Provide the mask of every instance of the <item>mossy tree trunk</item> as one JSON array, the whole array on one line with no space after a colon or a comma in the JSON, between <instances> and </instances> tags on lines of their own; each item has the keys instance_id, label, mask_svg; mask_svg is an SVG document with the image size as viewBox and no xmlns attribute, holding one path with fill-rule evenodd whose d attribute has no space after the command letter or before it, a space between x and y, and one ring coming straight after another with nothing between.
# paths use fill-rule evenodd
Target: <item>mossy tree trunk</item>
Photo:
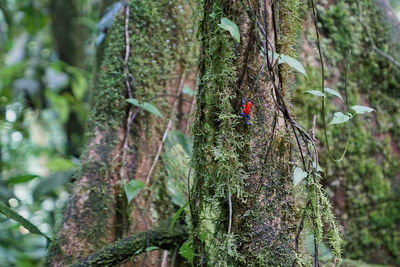
<instances>
[{"instance_id":1,"label":"mossy tree trunk","mask_svg":"<svg viewBox=\"0 0 400 267\"><path fill-rule=\"evenodd\" d=\"M169 120L173 114L172 109L175 98L158 97L161 95L177 95L184 83L184 78L190 75L184 75L192 69L188 60L191 44L190 22L191 16L186 1L148 1L130 0L128 6L124 7L116 18L112 27L108 30L105 51L101 66L97 71L95 85L92 93L91 112L88 129L88 144L82 159L82 165L75 175L76 180L67 209L58 235L50 250L49 257L52 266L65 266L100 249L110 243L132 233L146 231L153 226L152 205L154 196L148 191L144 191L129 204L126 200L122 185L134 179L147 183L150 189L154 181L147 178ZM126 101L130 94L127 84L128 81L132 96L140 102L150 102L161 110L163 119L130 105ZM147 257L146 266L157 266L160 261L160 252L154 251ZM158 177L158 171L156 167L152 177ZM127 53L127 39L130 45L128 58Z\"/></svg>"},{"instance_id":2,"label":"mossy tree trunk","mask_svg":"<svg viewBox=\"0 0 400 267\"><path fill-rule=\"evenodd\" d=\"M193 167L195 172L190 204L193 218L192 239L195 251L194 266L290 266L295 258L295 237L298 218L295 207L292 180L291 150L292 138L289 128L275 106L271 89L273 85L265 69L261 69L263 58L260 54L260 38L255 21L247 4L250 3L252 9L269 33L268 37L273 44L275 52L292 55L293 41L299 23L296 19L299 1L272 1L268 0L264 11L264 1L206 0L201 3L202 17L200 25L201 56L197 102L196 121L193 129L194 141ZM229 33L218 26L222 18L227 18L235 22L239 28L241 40L238 45ZM252 102L251 125L247 125L244 119L239 116L242 111L242 99ZM284 90L281 95L288 101L286 71L280 68L280 75ZM274 19L277 31L273 31Z\"/></svg>"}]
</instances>

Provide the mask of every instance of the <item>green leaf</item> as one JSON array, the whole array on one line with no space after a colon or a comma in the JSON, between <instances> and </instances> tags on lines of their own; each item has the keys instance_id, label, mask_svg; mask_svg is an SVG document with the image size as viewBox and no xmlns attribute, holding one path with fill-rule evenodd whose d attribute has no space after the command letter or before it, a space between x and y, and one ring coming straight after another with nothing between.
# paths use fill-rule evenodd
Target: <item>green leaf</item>
<instances>
[{"instance_id":1,"label":"green leaf","mask_svg":"<svg viewBox=\"0 0 400 267\"><path fill-rule=\"evenodd\" d=\"M194 252L192 242L188 240L181 246L181 247L179 251L180 255L189 261L190 262L191 262L194 256Z\"/></svg>"},{"instance_id":2,"label":"green leaf","mask_svg":"<svg viewBox=\"0 0 400 267\"><path fill-rule=\"evenodd\" d=\"M316 90L309 90L304 92L307 93L317 96L322 97L326 97L326 96L323 92Z\"/></svg>"},{"instance_id":3,"label":"green leaf","mask_svg":"<svg viewBox=\"0 0 400 267\"><path fill-rule=\"evenodd\" d=\"M160 248L156 246L151 246L146 248L146 252L150 252L156 250L160 250Z\"/></svg>"},{"instance_id":4,"label":"green leaf","mask_svg":"<svg viewBox=\"0 0 400 267\"><path fill-rule=\"evenodd\" d=\"M139 194L140 190L146 186L144 183L138 180L131 180L129 183L124 185L124 189L127 197L128 203L130 203L132 199L133 199Z\"/></svg>"},{"instance_id":5,"label":"green leaf","mask_svg":"<svg viewBox=\"0 0 400 267\"><path fill-rule=\"evenodd\" d=\"M343 102L343 99L339 92L336 91L330 88L324 88L325 92L326 92L332 95L336 96L342 100Z\"/></svg>"},{"instance_id":6,"label":"green leaf","mask_svg":"<svg viewBox=\"0 0 400 267\"><path fill-rule=\"evenodd\" d=\"M280 64L285 63L287 64L302 74L306 77L308 78L306 71L302 64L297 60L289 56L281 54L280 56L279 54L278 63Z\"/></svg>"},{"instance_id":7,"label":"green leaf","mask_svg":"<svg viewBox=\"0 0 400 267\"><path fill-rule=\"evenodd\" d=\"M293 176L293 180L294 186L298 185L302 180L308 176L308 173L303 170L303 169L299 167L295 167Z\"/></svg>"},{"instance_id":8,"label":"green leaf","mask_svg":"<svg viewBox=\"0 0 400 267\"><path fill-rule=\"evenodd\" d=\"M63 96L49 90L46 90L45 93L46 99L48 99L51 104L58 114L61 122L64 123L66 122L69 116L70 110L70 106L66 98Z\"/></svg>"},{"instance_id":9,"label":"green leaf","mask_svg":"<svg viewBox=\"0 0 400 267\"><path fill-rule=\"evenodd\" d=\"M374 109L369 107L357 105L353 106L350 108L352 109L358 114L370 113L370 112L374 111Z\"/></svg>"},{"instance_id":10,"label":"green leaf","mask_svg":"<svg viewBox=\"0 0 400 267\"><path fill-rule=\"evenodd\" d=\"M180 216L184 210L188 205L188 202L186 202L176 213L172 219L170 228L172 228L170 229L174 228L174 226L177 220Z\"/></svg>"},{"instance_id":11,"label":"green leaf","mask_svg":"<svg viewBox=\"0 0 400 267\"><path fill-rule=\"evenodd\" d=\"M34 179L38 177L38 175L24 174L26 175L21 175L12 177L10 178L5 181L6 184L18 184L27 182Z\"/></svg>"},{"instance_id":12,"label":"green leaf","mask_svg":"<svg viewBox=\"0 0 400 267\"><path fill-rule=\"evenodd\" d=\"M346 122L351 119L351 117L340 112L336 112L334 115L333 119L332 120L328 125L337 124L341 124Z\"/></svg>"},{"instance_id":13,"label":"green leaf","mask_svg":"<svg viewBox=\"0 0 400 267\"><path fill-rule=\"evenodd\" d=\"M47 240L49 242L51 242L51 239L46 235L40 231L37 227L27 220L17 213L17 212L10 208L6 205L4 203L0 202L0 212L4 214L7 217L18 222L19 223L29 231L30 233L37 234L44 236Z\"/></svg>"},{"instance_id":14,"label":"green leaf","mask_svg":"<svg viewBox=\"0 0 400 267\"><path fill-rule=\"evenodd\" d=\"M162 114L161 113L158 109L158 108L154 106L154 105L147 102L140 104L138 100L134 98L130 98L126 100L127 102L139 107L143 108L142 109L154 114L162 118Z\"/></svg>"},{"instance_id":15,"label":"green leaf","mask_svg":"<svg viewBox=\"0 0 400 267\"><path fill-rule=\"evenodd\" d=\"M163 118L161 113L158 109L158 108L151 104L147 102L145 102L141 104L141 106L143 109L160 117Z\"/></svg>"},{"instance_id":16,"label":"green leaf","mask_svg":"<svg viewBox=\"0 0 400 267\"><path fill-rule=\"evenodd\" d=\"M193 90L189 87L188 86L184 86L182 90L182 93L192 96L194 95L194 90Z\"/></svg>"},{"instance_id":17,"label":"green leaf","mask_svg":"<svg viewBox=\"0 0 400 267\"><path fill-rule=\"evenodd\" d=\"M232 36L237 43L240 43L240 35L239 30L236 24L232 21L227 18L221 18L221 23L217 25L225 30L229 31Z\"/></svg>"},{"instance_id":18,"label":"green leaf","mask_svg":"<svg viewBox=\"0 0 400 267\"><path fill-rule=\"evenodd\" d=\"M72 77L71 78L71 88L74 95L78 100L82 101L85 95L87 88L88 88L87 81L84 75L80 69L72 67L69 67L67 70L69 71Z\"/></svg>"},{"instance_id":19,"label":"green leaf","mask_svg":"<svg viewBox=\"0 0 400 267\"><path fill-rule=\"evenodd\" d=\"M324 169L318 164L317 171L318 172L320 172L325 173Z\"/></svg>"},{"instance_id":20,"label":"green leaf","mask_svg":"<svg viewBox=\"0 0 400 267\"><path fill-rule=\"evenodd\" d=\"M125 100L127 101L127 102L139 107L141 107L141 105L140 105L138 100L134 98L130 98Z\"/></svg>"},{"instance_id":21,"label":"green leaf","mask_svg":"<svg viewBox=\"0 0 400 267\"><path fill-rule=\"evenodd\" d=\"M306 77L308 78L306 71L304 67L301 62L289 56L282 54L274 53L274 59L276 59L278 60L278 64L282 64L285 63L289 65L289 66L293 68L297 71L302 74ZM268 50L268 54L271 58L272 56L272 52ZM262 51L261 53L264 55L264 54Z\"/></svg>"},{"instance_id":22,"label":"green leaf","mask_svg":"<svg viewBox=\"0 0 400 267\"><path fill-rule=\"evenodd\" d=\"M47 163L47 168L52 172L64 171L73 169L77 166L69 159L64 158L57 156L52 156Z\"/></svg>"}]
</instances>

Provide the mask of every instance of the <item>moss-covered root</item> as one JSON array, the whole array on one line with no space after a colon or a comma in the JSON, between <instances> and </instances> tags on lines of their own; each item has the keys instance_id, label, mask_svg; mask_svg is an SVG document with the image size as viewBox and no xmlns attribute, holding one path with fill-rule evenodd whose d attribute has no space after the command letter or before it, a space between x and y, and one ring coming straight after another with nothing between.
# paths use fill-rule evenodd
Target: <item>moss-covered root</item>
<instances>
[{"instance_id":1,"label":"moss-covered root","mask_svg":"<svg viewBox=\"0 0 400 267\"><path fill-rule=\"evenodd\" d=\"M137 234L111 244L103 249L87 257L80 260L71 266L74 267L114 266L125 262L132 257L145 252L147 247L157 247L157 249L169 250L175 248L180 247L188 237L188 235L186 231L182 229L178 230L165 229L161 229Z\"/></svg>"}]
</instances>

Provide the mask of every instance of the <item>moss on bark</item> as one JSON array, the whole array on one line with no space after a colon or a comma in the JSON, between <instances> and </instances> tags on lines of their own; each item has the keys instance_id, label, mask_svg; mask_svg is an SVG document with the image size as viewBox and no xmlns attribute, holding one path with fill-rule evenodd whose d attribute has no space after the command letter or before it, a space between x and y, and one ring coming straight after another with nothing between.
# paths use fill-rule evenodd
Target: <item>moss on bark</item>
<instances>
[{"instance_id":1,"label":"moss on bark","mask_svg":"<svg viewBox=\"0 0 400 267\"><path fill-rule=\"evenodd\" d=\"M293 197L290 162L290 136L282 119L275 117L274 106L270 92L271 84L265 74L257 81L262 60L256 40L257 34L256 25L240 1L215 1L207 0L201 2L202 20L199 27L201 46L200 74L197 95L196 121L193 130L194 137L193 164L195 175L191 201L193 230L192 237L195 250L194 265L199 266L211 265L220 266L288 266L294 259L294 239L296 227L296 213ZM218 25L224 16L238 24L241 37L241 44L235 44L232 37ZM253 102L251 125L247 125L239 115L242 110L241 99ZM281 42L281 51L291 50L293 41ZM249 1L257 14L261 13L259 1ZM294 33L286 28L279 37L293 37ZM273 141L269 153L267 148L272 135L274 120L276 124ZM295 31L298 28L286 21L286 26ZM296 12L298 5L297 1L289 1L296 6L291 11ZM280 1L288 11L288 1ZM281 16L283 9L278 8L275 14ZM270 39L275 40L271 32ZM268 12L272 14L270 6Z\"/></svg>"},{"instance_id":2,"label":"moss on bark","mask_svg":"<svg viewBox=\"0 0 400 267\"><path fill-rule=\"evenodd\" d=\"M127 118L130 107L126 101L128 93L125 87L124 66L124 58L126 49L125 38L125 12L120 11L108 32L104 57L96 75L98 79L94 84L88 131L89 144L82 159L82 166L75 176L77 180L56 242L52 246L48 257L53 265L66 264L83 257L126 234L144 230L144 224L152 226L152 219L149 208L152 200L146 193L136 198L140 212L133 205L128 210L122 183L135 179L144 182L160 143L168 121L160 119L150 113L140 111L132 125L131 131L126 137ZM167 94L176 94L182 74L190 68L191 61L186 58L192 49L190 25L187 20L190 15L184 1L147 1L131 0L129 4L130 12L129 29L131 50L128 63L129 79L131 83L133 97L142 102L150 102L159 108L165 117L171 117L171 102L156 96ZM129 146L124 158L123 145L127 137ZM145 218L146 222L140 218Z\"/></svg>"},{"instance_id":3,"label":"moss on bark","mask_svg":"<svg viewBox=\"0 0 400 267\"><path fill-rule=\"evenodd\" d=\"M343 90L344 64L348 49L352 49L349 79L349 105L366 105L376 109L376 113L359 118L353 123L350 146L346 157L339 163L331 163L324 148L321 154L321 166L327 170L327 178L325 185L333 200L335 212L338 216L342 227L345 244L343 249L344 257L358 259L373 263L399 265L400 229L400 204L397 197L400 193L399 178L399 151L400 137L399 124L400 108L399 104L400 70L378 54L373 51L368 37L358 20L358 12L356 1L340 0L342 1L330 1L318 6L321 30L324 37L322 45L328 68L326 79L328 87ZM376 46L400 60L400 48L398 40L398 30L388 23L388 19L376 3L380 1L360 0L363 20L367 25ZM318 65L314 64L313 55L309 53L310 43L305 42L303 57L309 60L308 72L309 80L299 79L299 91L318 88L320 70ZM317 103L299 94L295 97L296 111L311 126L311 119L313 114L319 113L319 107ZM343 149L344 139L343 128L330 127L328 133L336 155ZM331 103L328 108L330 116L337 110L338 102ZM317 135L318 140L323 140L323 135ZM332 118L327 116L328 121Z\"/></svg>"},{"instance_id":4,"label":"moss on bark","mask_svg":"<svg viewBox=\"0 0 400 267\"><path fill-rule=\"evenodd\" d=\"M148 233L140 233L115 242L85 258L81 259L72 265L72 267L83 267L106 266L114 266L126 262L131 258L147 251L147 239L149 242L149 248L169 250L175 248L180 247L188 237L187 232L183 230L162 229L158 230L153 230Z\"/></svg>"}]
</instances>

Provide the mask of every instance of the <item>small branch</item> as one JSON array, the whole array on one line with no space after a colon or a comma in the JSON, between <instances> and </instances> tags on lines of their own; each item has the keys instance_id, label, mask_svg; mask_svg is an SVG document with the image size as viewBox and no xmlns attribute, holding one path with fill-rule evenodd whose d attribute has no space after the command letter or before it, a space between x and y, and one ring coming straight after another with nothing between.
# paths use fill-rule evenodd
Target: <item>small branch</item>
<instances>
[{"instance_id":1,"label":"small branch","mask_svg":"<svg viewBox=\"0 0 400 267\"><path fill-rule=\"evenodd\" d=\"M311 131L311 135L312 139L314 142L316 141L315 134L316 120L317 116L315 113L313 117L313 122Z\"/></svg>"},{"instance_id":2,"label":"small branch","mask_svg":"<svg viewBox=\"0 0 400 267\"><path fill-rule=\"evenodd\" d=\"M129 5L126 5L125 12L125 37L126 45L124 63L124 70L125 78L126 90L127 88L129 98L132 98L133 96L129 80L129 68L128 64L130 55L130 41L129 28L130 10Z\"/></svg>"},{"instance_id":3,"label":"small branch","mask_svg":"<svg viewBox=\"0 0 400 267\"><path fill-rule=\"evenodd\" d=\"M179 97L180 97L182 90L184 81L186 76L183 72L181 79L178 90L179 90L178 95L174 102L172 110L172 114L167 126L167 127L163 135L163 137L158 149L157 153L150 170L146 179L146 184L149 184L152 174L160 156L162 151L163 144L165 141L171 128L172 128L175 117L175 111L177 107Z\"/></svg>"},{"instance_id":4,"label":"small branch","mask_svg":"<svg viewBox=\"0 0 400 267\"><path fill-rule=\"evenodd\" d=\"M137 234L115 242L83 259L78 260L72 267L101 266L114 266L125 262L133 257L145 252L149 246L155 246L166 251L181 246L188 238L188 233L182 229L179 230L175 229L162 229L158 230L153 230L148 233L150 242L148 247L146 239L147 232Z\"/></svg>"}]
</instances>

